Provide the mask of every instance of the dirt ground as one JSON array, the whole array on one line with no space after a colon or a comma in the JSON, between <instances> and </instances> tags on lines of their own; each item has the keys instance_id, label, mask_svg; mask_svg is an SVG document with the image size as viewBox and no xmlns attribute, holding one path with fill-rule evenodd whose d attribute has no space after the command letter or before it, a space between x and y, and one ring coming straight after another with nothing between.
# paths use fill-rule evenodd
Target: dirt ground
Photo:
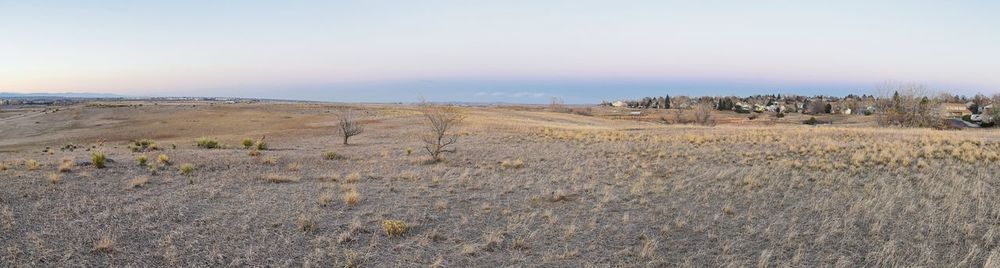
<instances>
[{"instance_id":1,"label":"dirt ground","mask_svg":"<svg viewBox=\"0 0 1000 268\"><path fill-rule=\"evenodd\" d=\"M0 266L157 266L564 267L756 266L761 267L950 266L977 267L1000 264L1000 142L998 130L945 130L878 128L861 116L828 116L833 125L802 126L803 115L749 121L734 113L716 114L722 124L714 127L668 124L656 119L675 114L670 110L628 119L598 107L591 116L531 109L461 107L465 119L455 133L460 136L454 152L445 154L442 163L431 163L420 139L428 130L418 107L402 105L355 105L271 102L251 104L133 102L88 103L63 107L3 107L0 116ZM355 109L366 131L343 146L336 130L339 108ZM127 145L140 138L154 140L158 149L134 152ZM239 145L242 139L266 140L268 149L254 152ZM407 226L400 235L388 235L383 226L388 219ZM217 139L223 148L197 148L195 140L201 137ZM102 152L109 160L103 169L91 164L91 153ZM147 165L138 164L139 156L147 156Z\"/></svg>"}]
</instances>

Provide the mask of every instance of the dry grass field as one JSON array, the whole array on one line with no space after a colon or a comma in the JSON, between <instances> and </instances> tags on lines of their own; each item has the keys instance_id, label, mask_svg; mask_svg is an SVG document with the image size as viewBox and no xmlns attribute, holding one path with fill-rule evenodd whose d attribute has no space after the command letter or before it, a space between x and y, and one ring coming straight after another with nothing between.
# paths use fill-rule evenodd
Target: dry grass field
<instances>
[{"instance_id":1,"label":"dry grass field","mask_svg":"<svg viewBox=\"0 0 1000 268\"><path fill-rule=\"evenodd\" d=\"M336 131L338 105L291 103L236 104L120 102L53 108L22 108L0 112L0 266L128 266L491 267L714 267L817 267L897 266L972 267L1000 265L1000 134L994 130L943 130L876 128L862 116L828 116L833 125L807 126L801 115L748 121L735 114L719 114L722 124L712 127L665 124L658 118L672 116L673 110L630 119L613 110L596 110L593 116L509 108L460 108L465 119L457 130L459 140L441 162L432 164L420 138L428 129L418 107L395 105L352 106L366 130L344 146ZM244 149L243 139L266 143L264 150ZM198 138L218 142L220 148L208 149L196 145ZM129 148L142 139L152 140L153 146Z\"/></svg>"}]
</instances>

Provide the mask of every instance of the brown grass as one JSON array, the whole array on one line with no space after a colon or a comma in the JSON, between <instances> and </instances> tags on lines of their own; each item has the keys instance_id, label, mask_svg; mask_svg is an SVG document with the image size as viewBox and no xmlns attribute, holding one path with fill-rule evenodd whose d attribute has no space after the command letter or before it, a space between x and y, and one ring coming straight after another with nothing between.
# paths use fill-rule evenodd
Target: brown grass
<instances>
[{"instance_id":1,"label":"brown grass","mask_svg":"<svg viewBox=\"0 0 1000 268\"><path fill-rule=\"evenodd\" d=\"M346 183L356 183L360 181L361 177L360 173L356 172L353 172L344 177Z\"/></svg>"},{"instance_id":2,"label":"brown grass","mask_svg":"<svg viewBox=\"0 0 1000 268\"><path fill-rule=\"evenodd\" d=\"M93 251L99 253L110 253L114 251L114 241L109 234L102 235L95 243Z\"/></svg>"},{"instance_id":3,"label":"brown grass","mask_svg":"<svg viewBox=\"0 0 1000 268\"><path fill-rule=\"evenodd\" d=\"M25 165L27 169L27 170L32 171L39 169L42 165L37 161L33 159L29 159L25 161Z\"/></svg>"},{"instance_id":4,"label":"brown grass","mask_svg":"<svg viewBox=\"0 0 1000 268\"><path fill-rule=\"evenodd\" d=\"M687 266L696 267L988 267L1000 263L1000 228L993 223L1000 212L995 174L1000 174L1000 131L979 129L948 131L873 128L860 117L825 117L820 120L850 123L801 127L801 116L793 114L772 126L740 125L723 114L715 127L612 120L604 108L595 108L592 116L492 108L465 108L460 147L440 164L422 165L405 156L401 148L420 145L419 115L411 108L372 109L369 132L358 145L337 147L338 153L351 156L327 162L321 156L330 137L330 117L321 109L274 105L254 116L240 115L260 122L234 120L227 114L240 108L217 113L234 122L218 122L206 116L186 118L185 131L158 128L170 140L189 141L206 132L234 142L250 133L261 133L280 141L281 150L262 152L275 161L262 166L265 157L247 158L244 151L161 147L176 158L200 165L189 177L206 183L195 186L173 183L177 170L151 176L143 168L115 163L103 170L76 170L61 174L64 187L46 187L45 172L3 171L0 180L10 185L10 198L0 205L0 238L11 266L84 266L106 266L108 261L159 266L237 265L244 266L392 266L407 262L419 267L436 263L448 267L588 266L639 267ZM64 261L63 252L78 252L84 236L84 252L104 225L135 234L118 235L113 255L76 254ZM28 157L56 164L57 156L39 156L34 147L23 152L3 150L2 157L22 170ZM382 219L405 219L410 231L387 240ZM140 191L121 189L121 184L144 174L155 178ZM262 174L290 174L303 179L293 184L269 184ZM282 125L281 133L267 129L282 120L267 121L268 113L291 116L296 125ZM126 157L133 154L112 141L100 148L111 156ZM275 247L258 247L244 240L264 234L276 242ZM45 239L44 248L36 246L34 234ZM128 122L148 129L161 125ZM314 224L299 224L298 214ZM260 183L245 183L244 178L261 179ZM289 163L299 163L298 169L290 172ZM59 236L47 235L47 230L59 230ZM98 219L94 226L77 224ZM181 107L177 111L208 109Z\"/></svg>"},{"instance_id":5,"label":"brown grass","mask_svg":"<svg viewBox=\"0 0 1000 268\"><path fill-rule=\"evenodd\" d=\"M360 200L361 196L359 192L354 188L352 188L354 187L350 188L344 193L342 198L344 203L348 205L349 206L353 206L357 204Z\"/></svg>"},{"instance_id":6,"label":"brown grass","mask_svg":"<svg viewBox=\"0 0 1000 268\"><path fill-rule=\"evenodd\" d=\"M59 165L57 170L60 172L66 173L67 172L71 172L73 167L75 164L73 158L62 158Z\"/></svg>"},{"instance_id":7,"label":"brown grass","mask_svg":"<svg viewBox=\"0 0 1000 268\"><path fill-rule=\"evenodd\" d=\"M324 207L328 206L332 203L334 198L333 194L329 193L324 193L319 196L318 201L319 204Z\"/></svg>"},{"instance_id":8,"label":"brown grass","mask_svg":"<svg viewBox=\"0 0 1000 268\"><path fill-rule=\"evenodd\" d=\"M407 226L403 221L397 220L382 220L382 226L383 230L386 236L390 237L394 237L401 236L407 231Z\"/></svg>"},{"instance_id":9,"label":"brown grass","mask_svg":"<svg viewBox=\"0 0 1000 268\"><path fill-rule=\"evenodd\" d=\"M297 182L301 179L299 177L287 175L277 174L266 174L262 176L262 179L267 182L274 183L288 183Z\"/></svg>"},{"instance_id":10,"label":"brown grass","mask_svg":"<svg viewBox=\"0 0 1000 268\"><path fill-rule=\"evenodd\" d=\"M141 177L136 177L130 180L128 184L129 187L132 188L144 187L148 182L150 178L143 176L139 176Z\"/></svg>"},{"instance_id":11,"label":"brown grass","mask_svg":"<svg viewBox=\"0 0 1000 268\"><path fill-rule=\"evenodd\" d=\"M171 164L169 156L168 156L165 154L160 154L157 156L157 160L160 164L164 165L168 165Z\"/></svg>"},{"instance_id":12,"label":"brown grass","mask_svg":"<svg viewBox=\"0 0 1000 268\"><path fill-rule=\"evenodd\" d=\"M55 185L60 183L61 179L61 174L57 173L52 173L48 175L46 179L49 184Z\"/></svg>"},{"instance_id":13,"label":"brown grass","mask_svg":"<svg viewBox=\"0 0 1000 268\"><path fill-rule=\"evenodd\" d=\"M507 169L518 169L523 167L524 165L523 161L519 160L502 160L500 164L501 167Z\"/></svg>"},{"instance_id":14,"label":"brown grass","mask_svg":"<svg viewBox=\"0 0 1000 268\"><path fill-rule=\"evenodd\" d=\"M304 214L300 214L296 221L298 227L300 231L304 231L306 232L315 230L316 226L316 224L313 219L309 216Z\"/></svg>"}]
</instances>

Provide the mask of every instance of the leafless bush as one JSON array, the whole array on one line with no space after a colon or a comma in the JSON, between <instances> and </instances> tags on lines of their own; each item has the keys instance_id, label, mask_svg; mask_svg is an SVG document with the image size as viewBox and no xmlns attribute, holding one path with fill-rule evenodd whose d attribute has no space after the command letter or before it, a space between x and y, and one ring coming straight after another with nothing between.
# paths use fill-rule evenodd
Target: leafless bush
<instances>
[{"instance_id":1,"label":"leafless bush","mask_svg":"<svg viewBox=\"0 0 1000 268\"><path fill-rule=\"evenodd\" d=\"M702 103L695 106L693 110L694 114L694 123L701 125L710 126L715 126L715 120L712 116L712 112L714 109L710 104Z\"/></svg>"},{"instance_id":2,"label":"leafless bush","mask_svg":"<svg viewBox=\"0 0 1000 268\"><path fill-rule=\"evenodd\" d=\"M589 107L586 107L582 108L573 108L569 109L570 113L571 113L584 116L593 116L593 113L591 108Z\"/></svg>"},{"instance_id":3,"label":"leafless bush","mask_svg":"<svg viewBox=\"0 0 1000 268\"><path fill-rule=\"evenodd\" d=\"M421 109L426 121L429 132L422 137L426 150L431 156L433 161L440 161L440 155L445 152L453 152L454 150L447 149L447 147L457 142L458 136L452 132L465 117L455 107L441 106L433 106L425 102L421 104Z\"/></svg>"},{"instance_id":4,"label":"leafless bush","mask_svg":"<svg viewBox=\"0 0 1000 268\"><path fill-rule=\"evenodd\" d=\"M340 117L338 127L339 133L343 139L343 144L346 145L348 144L348 139L353 136L363 133L364 129L359 122L355 120L355 116L351 110L346 108L341 111L339 117Z\"/></svg>"},{"instance_id":5,"label":"leafless bush","mask_svg":"<svg viewBox=\"0 0 1000 268\"><path fill-rule=\"evenodd\" d=\"M936 127L942 125L940 102L935 98L931 98L931 92L926 85L907 83L886 82L877 86L876 91L881 95L877 104L877 121L880 126L924 127Z\"/></svg>"},{"instance_id":6,"label":"leafless bush","mask_svg":"<svg viewBox=\"0 0 1000 268\"><path fill-rule=\"evenodd\" d=\"M552 97L550 102L549 109L550 111L557 112L566 112L570 111L566 107L562 98L558 97Z\"/></svg>"},{"instance_id":7,"label":"leafless bush","mask_svg":"<svg viewBox=\"0 0 1000 268\"><path fill-rule=\"evenodd\" d=\"M674 118L673 123L678 124L684 124L688 123L688 120L684 117L683 112L683 110L679 108L675 108L674 111Z\"/></svg>"}]
</instances>

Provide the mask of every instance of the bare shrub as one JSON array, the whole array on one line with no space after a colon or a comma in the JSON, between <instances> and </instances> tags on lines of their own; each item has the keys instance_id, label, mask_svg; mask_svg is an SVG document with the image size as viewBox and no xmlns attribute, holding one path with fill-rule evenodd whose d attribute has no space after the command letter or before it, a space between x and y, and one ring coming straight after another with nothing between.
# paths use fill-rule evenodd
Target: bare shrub
<instances>
[{"instance_id":1,"label":"bare shrub","mask_svg":"<svg viewBox=\"0 0 1000 268\"><path fill-rule=\"evenodd\" d=\"M593 116L592 108L590 107L584 107L582 108L572 108L570 109L570 113L571 113L584 116Z\"/></svg>"},{"instance_id":2,"label":"bare shrub","mask_svg":"<svg viewBox=\"0 0 1000 268\"><path fill-rule=\"evenodd\" d=\"M709 104L705 103L702 103L695 106L693 110L694 116L694 123L701 125L710 126L714 126L716 122L712 115L712 111L715 109Z\"/></svg>"},{"instance_id":3,"label":"bare shrub","mask_svg":"<svg viewBox=\"0 0 1000 268\"><path fill-rule=\"evenodd\" d=\"M434 162L440 161L441 154L445 152L454 152L453 148L450 151L447 147L456 143L458 139L457 135L453 133L455 128L460 124L464 117L457 108L445 106L433 106L426 103L421 103L421 109L426 121L429 132L421 138L425 145L424 147L431 157Z\"/></svg>"},{"instance_id":4,"label":"bare shrub","mask_svg":"<svg viewBox=\"0 0 1000 268\"><path fill-rule=\"evenodd\" d=\"M362 126L355 118L355 116L351 110L346 108L340 111L340 117L338 125L338 128L340 136L343 137L343 144L347 146L349 137L358 135L364 132L364 128Z\"/></svg>"},{"instance_id":5,"label":"bare shrub","mask_svg":"<svg viewBox=\"0 0 1000 268\"><path fill-rule=\"evenodd\" d=\"M548 108L550 111L557 112L565 112L569 111L565 105L563 99L559 97L552 97Z\"/></svg>"},{"instance_id":6,"label":"bare shrub","mask_svg":"<svg viewBox=\"0 0 1000 268\"><path fill-rule=\"evenodd\" d=\"M674 109L674 118L673 123L678 124L687 124L688 122L686 118L684 117L682 109L676 108L678 109Z\"/></svg>"}]
</instances>

